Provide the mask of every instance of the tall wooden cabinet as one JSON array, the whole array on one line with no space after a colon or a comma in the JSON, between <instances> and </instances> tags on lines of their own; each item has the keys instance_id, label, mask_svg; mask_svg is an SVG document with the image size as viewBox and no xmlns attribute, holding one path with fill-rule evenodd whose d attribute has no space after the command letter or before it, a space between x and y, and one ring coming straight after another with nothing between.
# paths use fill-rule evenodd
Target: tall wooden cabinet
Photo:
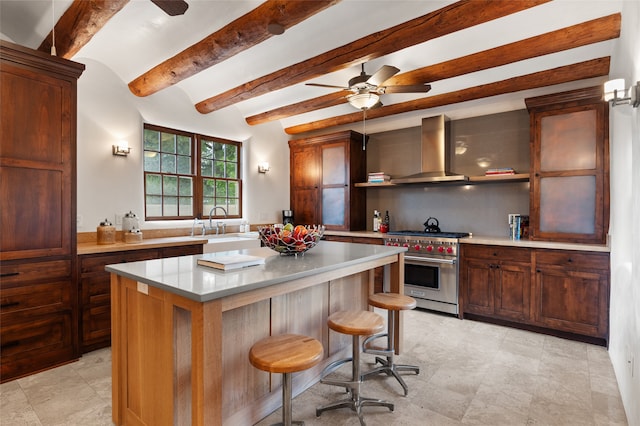
<instances>
[{"instance_id":1,"label":"tall wooden cabinet","mask_svg":"<svg viewBox=\"0 0 640 426\"><path fill-rule=\"evenodd\" d=\"M602 86L527 99L525 101L530 113L531 140L530 217L530 239L540 240L601 244L606 243L609 221L609 171L608 104L602 100Z\"/></svg>"},{"instance_id":2,"label":"tall wooden cabinet","mask_svg":"<svg viewBox=\"0 0 640 426\"><path fill-rule=\"evenodd\" d=\"M350 131L346 131L327 135L289 141L290 151L290 207L294 212L295 222L301 224L324 224L328 230L361 230L366 228L366 193L364 188L356 188L354 183L366 181L366 153L363 149L363 135Z\"/></svg>"},{"instance_id":3,"label":"tall wooden cabinet","mask_svg":"<svg viewBox=\"0 0 640 426\"><path fill-rule=\"evenodd\" d=\"M75 279L76 245L76 83L85 66L6 42L0 41L1 77L0 198L2 202L0 209L0 332L1 380L5 381L75 359L79 356L77 332L77 291Z\"/></svg>"}]
</instances>

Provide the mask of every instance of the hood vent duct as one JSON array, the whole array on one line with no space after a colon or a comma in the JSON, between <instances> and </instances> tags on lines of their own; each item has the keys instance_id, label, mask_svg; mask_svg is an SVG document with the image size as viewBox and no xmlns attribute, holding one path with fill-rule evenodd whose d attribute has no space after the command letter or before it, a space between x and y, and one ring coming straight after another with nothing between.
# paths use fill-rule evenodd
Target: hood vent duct
<instances>
[{"instance_id":1,"label":"hood vent duct","mask_svg":"<svg viewBox=\"0 0 640 426\"><path fill-rule=\"evenodd\" d=\"M450 120L444 115L433 117L423 118L421 129L421 172L404 177L391 179L391 183L426 183L449 182L462 182L470 179L466 176L449 172L450 158L450 151L448 145L450 129Z\"/></svg>"}]
</instances>

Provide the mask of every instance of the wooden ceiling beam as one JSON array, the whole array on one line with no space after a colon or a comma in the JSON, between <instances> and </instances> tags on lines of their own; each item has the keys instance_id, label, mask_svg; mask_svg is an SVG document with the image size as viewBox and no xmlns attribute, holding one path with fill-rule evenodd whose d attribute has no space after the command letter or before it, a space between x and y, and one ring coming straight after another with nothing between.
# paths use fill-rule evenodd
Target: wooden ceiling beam
<instances>
[{"instance_id":1,"label":"wooden ceiling beam","mask_svg":"<svg viewBox=\"0 0 640 426\"><path fill-rule=\"evenodd\" d=\"M57 56L70 59L84 46L88 43L97 32L117 13L130 1L128 0L74 0L55 25L55 44ZM52 30L38 48L38 50L49 53L51 51L53 36Z\"/></svg>"},{"instance_id":2,"label":"wooden ceiling beam","mask_svg":"<svg viewBox=\"0 0 640 426\"><path fill-rule=\"evenodd\" d=\"M527 9L547 2L550 0L523 0L519 1L505 0L462 0L408 22L380 31L314 57L269 74L197 103L195 108L203 114L212 112L236 103L311 79L365 62L420 43Z\"/></svg>"},{"instance_id":3,"label":"wooden ceiling beam","mask_svg":"<svg viewBox=\"0 0 640 426\"><path fill-rule=\"evenodd\" d=\"M301 1L283 0L268 0L256 8L172 57L161 63L138 77L129 83L129 88L132 93L141 97L147 96L177 83L256 45L274 36L268 29L269 24L275 23L280 25L286 30L325 9L339 2L341 0L305 0Z\"/></svg>"},{"instance_id":4,"label":"wooden ceiling beam","mask_svg":"<svg viewBox=\"0 0 640 426\"><path fill-rule=\"evenodd\" d=\"M421 83L430 83L519 61L616 38L620 36L621 15L618 13L533 37L462 57L429 66L394 76L385 82L385 85L409 85ZM247 117L246 122L250 125L255 125L345 103L345 91L339 91L331 94L306 100Z\"/></svg>"},{"instance_id":5,"label":"wooden ceiling beam","mask_svg":"<svg viewBox=\"0 0 640 426\"><path fill-rule=\"evenodd\" d=\"M515 92L597 77L608 76L611 57L604 57L512 78L496 82L452 92L400 103L366 111L368 120L414 111L427 109ZM285 129L286 133L292 135L358 122L362 120L362 111L289 127Z\"/></svg>"}]
</instances>

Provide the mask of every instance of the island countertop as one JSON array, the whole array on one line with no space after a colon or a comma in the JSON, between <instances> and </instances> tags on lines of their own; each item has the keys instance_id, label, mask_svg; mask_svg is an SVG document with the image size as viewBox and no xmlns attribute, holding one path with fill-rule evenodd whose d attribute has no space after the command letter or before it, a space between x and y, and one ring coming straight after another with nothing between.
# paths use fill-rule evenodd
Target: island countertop
<instances>
[{"instance_id":1,"label":"island countertop","mask_svg":"<svg viewBox=\"0 0 640 426\"><path fill-rule=\"evenodd\" d=\"M270 249L263 247L227 252L213 253L209 255L222 256L231 253L239 253L265 257L265 264L232 270L223 271L197 264L197 259L204 255L196 255L150 260L121 264L107 265L105 270L131 279L187 298L199 302L205 302L268 286L306 277L404 252L407 248L360 244L349 244L326 241L321 241L318 245L303 255L293 256L282 256Z\"/></svg>"},{"instance_id":2,"label":"island countertop","mask_svg":"<svg viewBox=\"0 0 640 426\"><path fill-rule=\"evenodd\" d=\"M198 255L107 265L111 276L112 366L112 415L114 424L121 426L136 425L171 426L178 423L200 426L245 425L255 424L282 405L281 389L270 374L253 367L247 359L253 343L273 334L294 333L312 337L323 343L324 353L321 363L296 374L292 392L297 395L320 379L323 369L332 363L348 357L351 352L352 339L344 338L329 330L328 317L339 310L369 310L368 296L373 293L376 268L384 268L385 287L391 292L402 293L404 284L404 247L322 241L303 256L282 256L267 248L253 248L221 253L255 254L265 258L265 264L226 272L198 265ZM402 350L402 315L395 311L395 348L398 355Z\"/></svg>"}]
</instances>

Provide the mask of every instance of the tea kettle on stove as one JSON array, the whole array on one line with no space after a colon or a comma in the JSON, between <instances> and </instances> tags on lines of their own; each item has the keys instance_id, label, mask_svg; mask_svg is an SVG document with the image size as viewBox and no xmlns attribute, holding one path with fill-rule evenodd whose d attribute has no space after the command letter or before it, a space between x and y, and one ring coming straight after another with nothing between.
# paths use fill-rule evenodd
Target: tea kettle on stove
<instances>
[{"instance_id":1,"label":"tea kettle on stove","mask_svg":"<svg viewBox=\"0 0 640 426\"><path fill-rule=\"evenodd\" d=\"M429 217L424 224L425 228L424 232L427 233L440 233L441 231L439 227L439 223L437 219L434 217Z\"/></svg>"}]
</instances>

